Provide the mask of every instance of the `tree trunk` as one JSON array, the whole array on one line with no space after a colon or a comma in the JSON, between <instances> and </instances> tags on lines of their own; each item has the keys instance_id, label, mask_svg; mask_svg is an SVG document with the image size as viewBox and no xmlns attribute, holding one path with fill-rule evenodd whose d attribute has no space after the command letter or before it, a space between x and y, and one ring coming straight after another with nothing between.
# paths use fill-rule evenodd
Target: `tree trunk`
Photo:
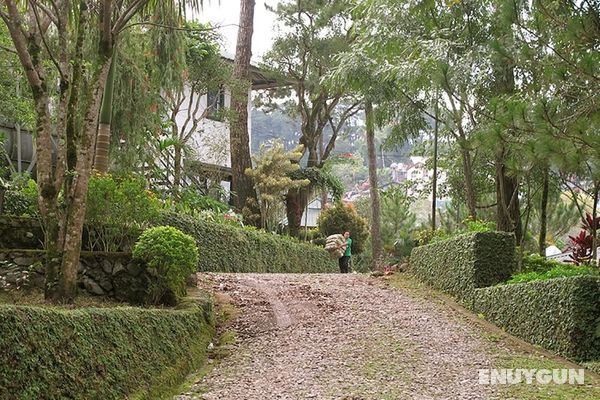
<instances>
[{"instance_id":1,"label":"tree trunk","mask_svg":"<svg viewBox=\"0 0 600 400\"><path fill-rule=\"evenodd\" d=\"M468 149L461 148L461 152L463 163L464 180L466 197L467 207L469 212L469 216L475 219L477 218L476 200L476 196L473 183L473 175L471 161L471 156Z\"/></svg>"},{"instance_id":2,"label":"tree trunk","mask_svg":"<svg viewBox=\"0 0 600 400\"><path fill-rule=\"evenodd\" d=\"M68 153L72 155L68 158L68 165L75 170L77 174L67 174L63 186L65 211L59 213L58 208L57 196L49 197L41 190L42 201L47 207L47 211L43 217L46 232L45 245L47 253L46 298L55 302L66 303L72 303L77 293L77 274L79 263L83 228L86 210L88 185L92 167L99 111L110 65L110 58L100 68L94 87L90 104L86 111L82 134L73 129L67 129ZM80 139L76 141L71 135L77 135Z\"/></svg>"},{"instance_id":3,"label":"tree trunk","mask_svg":"<svg viewBox=\"0 0 600 400\"><path fill-rule=\"evenodd\" d=\"M105 173L108 172L109 160L111 124L112 119L113 97L115 74L115 57L113 57L110 68L103 97L97 136L96 141L94 164L94 169L101 173Z\"/></svg>"},{"instance_id":4,"label":"tree trunk","mask_svg":"<svg viewBox=\"0 0 600 400\"><path fill-rule=\"evenodd\" d=\"M302 216L307 204L308 192L308 188L297 189L289 190L286 196L286 212L288 223L289 236L299 237L302 223Z\"/></svg>"},{"instance_id":5,"label":"tree trunk","mask_svg":"<svg viewBox=\"0 0 600 400\"><path fill-rule=\"evenodd\" d=\"M597 249L598 245L597 234L597 225L596 221L597 215L597 210L600 192L600 183L595 181L594 186L593 200L592 213L592 228L591 226L592 234L592 263L596 264L597 267L600 267L597 262Z\"/></svg>"},{"instance_id":6,"label":"tree trunk","mask_svg":"<svg viewBox=\"0 0 600 400\"><path fill-rule=\"evenodd\" d=\"M324 187L323 187L320 194L321 198L321 210L324 210L326 207L328 199L328 190ZM322 162L323 161L324 153L324 135L321 135L321 137L319 143L319 158Z\"/></svg>"},{"instance_id":7,"label":"tree trunk","mask_svg":"<svg viewBox=\"0 0 600 400\"><path fill-rule=\"evenodd\" d=\"M368 155L369 177L371 204L371 212L372 216L371 227L372 259L372 269L376 270L380 269L382 260L382 248L380 230L380 207L378 187L377 176L377 161L374 135L375 131L373 110L372 104L369 100L365 102L366 128Z\"/></svg>"},{"instance_id":8,"label":"tree trunk","mask_svg":"<svg viewBox=\"0 0 600 400\"><path fill-rule=\"evenodd\" d=\"M433 149L433 166L432 189L432 210L431 208L432 215L431 219L432 229L434 231L436 230L436 226L437 190L437 179L438 137L439 128L438 123L439 122L438 118L439 110L438 98L439 96L437 88L436 91L435 116L434 136Z\"/></svg>"},{"instance_id":9,"label":"tree trunk","mask_svg":"<svg viewBox=\"0 0 600 400\"><path fill-rule=\"evenodd\" d=\"M510 232L514 232L517 244L521 244L523 237L519 197L519 186L517 177L509 175L506 166L506 161L511 157L511 149L504 145L507 141L501 136L496 151L495 168L496 172L497 222L498 230ZM493 75L496 94L500 96L510 95L515 92L514 60L510 58L502 51L497 50L493 57ZM504 20L499 27L498 37L499 43L508 52L512 49L514 41L513 32L509 25ZM498 18L502 15L501 5L497 7ZM509 128L506 133L509 137L515 133ZM511 14L511 22L515 22L516 15Z\"/></svg>"},{"instance_id":10,"label":"tree trunk","mask_svg":"<svg viewBox=\"0 0 600 400\"><path fill-rule=\"evenodd\" d=\"M539 255L545 257L546 255L545 251L546 247L547 223L547 209L549 190L549 168L545 164L543 172L543 182L542 195L540 209L540 228L538 244L539 244Z\"/></svg>"},{"instance_id":11,"label":"tree trunk","mask_svg":"<svg viewBox=\"0 0 600 400\"><path fill-rule=\"evenodd\" d=\"M0 214L2 214L4 209L4 203L5 191L6 189L2 186L0 186Z\"/></svg>"},{"instance_id":12,"label":"tree trunk","mask_svg":"<svg viewBox=\"0 0 600 400\"><path fill-rule=\"evenodd\" d=\"M497 152L496 164L496 189L497 211L497 228L499 231L512 232L515 234L517 244L521 243L523 235L521 218L520 214L519 190L518 180L514 177L508 176L506 172L504 151Z\"/></svg>"},{"instance_id":13,"label":"tree trunk","mask_svg":"<svg viewBox=\"0 0 600 400\"><path fill-rule=\"evenodd\" d=\"M251 45L253 30L255 0L241 0L240 20L234 64L233 76L239 86L233 93L231 104L234 114L231 122L230 133L230 148L232 171L232 190L234 194L234 205L240 212L247 206L250 212L258 214L256 193L251 179L245 174L245 170L252 167L250 153L248 123L248 94L251 84L249 71L251 56Z\"/></svg>"},{"instance_id":14,"label":"tree trunk","mask_svg":"<svg viewBox=\"0 0 600 400\"><path fill-rule=\"evenodd\" d=\"M178 196L180 191L181 185L182 158L182 149L180 144L176 143L174 147L174 154L173 177L173 186L172 190L174 195Z\"/></svg>"}]
</instances>

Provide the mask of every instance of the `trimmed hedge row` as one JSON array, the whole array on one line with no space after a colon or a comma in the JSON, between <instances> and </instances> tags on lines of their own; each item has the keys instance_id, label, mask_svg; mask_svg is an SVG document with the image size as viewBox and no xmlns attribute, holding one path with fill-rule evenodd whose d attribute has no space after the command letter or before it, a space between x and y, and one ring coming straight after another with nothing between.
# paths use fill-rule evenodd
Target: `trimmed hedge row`
<instances>
[{"instance_id":1,"label":"trimmed hedge row","mask_svg":"<svg viewBox=\"0 0 600 400\"><path fill-rule=\"evenodd\" d=\"M473 310L484 315L487 320L503 328L507 331L528 341L571 358L579 360L589 360L600 359L600 282L598 278L587 276L577 276L518 284L497 286L475 290L473 300Z\"/></svg>"},{"instance_id":2,"label":"trimmed hedge row","mask_svg":"<svg viewBox=\"0 0 600 400\"><path fill-rule=\"evenodd\" d=\"M199 271L216 272L288 272L292 273L333 272L337 270L337 264L328 254L325 250L314 245L301 243L281 236L193 219L187 216L170 212L162 214L159 224L172 226L190 235L196 239L199 253Z\"/></svg>"},{"instance_id":3,"label":"trimmed hedge row","mask_svg":"<svg viewBox=\"0 0 600 400\"><path fill-rule=\"evenodd\" d=\"M410 264L412 272L423 281L462 300L470 299L475 288L490 286L508 279L515 270L515 238L513 234L501 232L477 232L460 235L454 238L415 248L411 251Z\"/></svg>"},{"instance_id":4,"label":"trimmed hedge row","mask_svg":"<svg viewBox=\"0 0 600 400\"><path fill-rule=\"evenodd\" d=\"M0 398L5 400L86 399L121 399L125 398L154 399L159 397L166 386L173 386L181 382L189 372L199 367L205 360L205 352L214 332L212 310L208 304L204 308L196 307L183 310L150 310L134 308L62 310L49 308L18 306L0 306Z\"/></svg>"}]
</instances>

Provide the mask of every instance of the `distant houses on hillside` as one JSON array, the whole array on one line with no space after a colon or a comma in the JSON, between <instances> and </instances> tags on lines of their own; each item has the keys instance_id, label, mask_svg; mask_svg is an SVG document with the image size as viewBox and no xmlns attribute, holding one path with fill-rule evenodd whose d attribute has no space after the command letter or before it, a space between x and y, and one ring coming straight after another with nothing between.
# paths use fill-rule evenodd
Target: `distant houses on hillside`
<instances>
[{"instance_id":1,"label":"distant houses on hillside","mask_svg":"<svg viewBox=\"0 0 600 400\"><path fill-rule=\"evenodd\" d=\"M379 186L383 190L398 184L405 184L407 188L407 195L414 196L420 195L429 190L427 198L431 201L432 199L430 191L433 175L433 171L427 164L428 157L416 156L411 156L407 162L394 162L389 167L391 170L391 182ZM345 202L350 203L361 197L369 195L369 190L370 186L368 180L357 185L353 190L346 193L344 197ZM447 176L444 170L438 170L438 188L446 182ZM443 202L448 199L438 197L438 201Z\"/></svg>"}]
</instances>

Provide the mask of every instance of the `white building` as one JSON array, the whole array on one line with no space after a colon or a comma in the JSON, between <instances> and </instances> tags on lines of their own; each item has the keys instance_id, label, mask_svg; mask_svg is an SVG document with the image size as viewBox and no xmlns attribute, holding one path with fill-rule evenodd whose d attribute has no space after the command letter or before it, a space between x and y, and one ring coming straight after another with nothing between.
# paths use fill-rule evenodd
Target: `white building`
<instances>
[{"instance_id":1,"label":"white building","mask_svg":"<svg viewBox=\"0 0 600 400\"><path fill-rule=\"evenodd\" d=\"M191 90L188 85L184 90L186 94L183 105L177 113L175 117L178 128L182 130L185 126L189 130L190 119L200 119L196 131L192 135L188 143L191 156L184 160L184 169L188 174L191 170L195 175L206 176L212 176L216 173L221 177L223 186L226 191L230 189L231 175L231 160L229 143L230 133L229 125L224 115L231 106L231 89L224 87L219 90L202 95L196 98L192 95ZM275 87L278 83L273 79L267 78L258 67L251 66L252 87L248 92L248 129L251 143L251 101L252 91ZM233 58L223 57L225 61L233 63Z\"/></svg>"}]
</instances>

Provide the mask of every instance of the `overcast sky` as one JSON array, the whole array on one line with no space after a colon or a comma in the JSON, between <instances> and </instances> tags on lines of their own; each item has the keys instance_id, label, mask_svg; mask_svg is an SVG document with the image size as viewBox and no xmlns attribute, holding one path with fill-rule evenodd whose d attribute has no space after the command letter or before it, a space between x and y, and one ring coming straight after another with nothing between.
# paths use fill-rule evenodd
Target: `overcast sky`
<instances>
[{"instance_id":1,"label":"overcast sky","mask_svg":"<svg viewBox=\"0 0 600 400\"><path fill-rule=\"evenodd\" d=\"M224 40L223 46L225 51L231 55L235 54L240 8L240 0L204 0L205 4L203 10L198 14L193 15L192 18L197 19L203 22L210 22L214 25L220 25L224 26L220 30ZM264 53L268 51L271 45L274 31L274 14L266 10L265 3L274 6L279 0L256 0L254 20L254 28L252 49L253 55L253 61L258 61Z\"/></svg>"}]
</instances>

